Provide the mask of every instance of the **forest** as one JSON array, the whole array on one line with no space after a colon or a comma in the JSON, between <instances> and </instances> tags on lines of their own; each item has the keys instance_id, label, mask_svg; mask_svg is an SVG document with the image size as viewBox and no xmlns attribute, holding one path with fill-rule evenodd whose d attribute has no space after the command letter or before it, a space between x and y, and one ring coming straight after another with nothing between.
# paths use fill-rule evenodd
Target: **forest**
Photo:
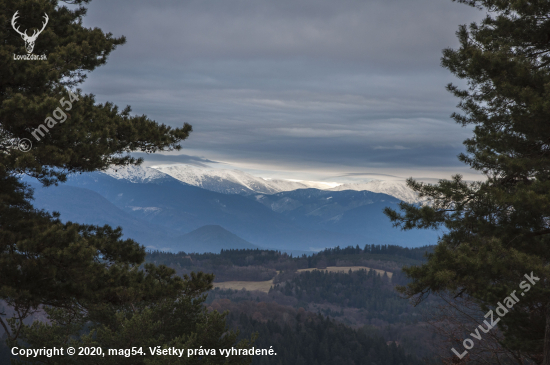
<instances>
[{"instance_id":1,"label":"forest","mask_svg":"<svg viewBox=\"0 0 550 365\"><path fill-rule=\"evenodd\" d=\"M369 336L378 341L396 343L410 361L433 361L434 344L439 338L425 322L425 317L430 308L438 304L437 300L432 299L416 308L394 289L398 285L406 285L409 281L400 269L395 269L403 259L424 258L433 248L429 246L415 249L403 249L399 247L366 245L364 250L354 247L328 249L306 257L296 257L275 251L249 250L235 250L225 251L218 255L208 254L204 255L166 254L153 253L147 260L158 260L162 257L174 267L178 267L179 257L191 256L196 265L204 264L210 265L211 260L228 264L230 260L239 265L235 270L241 270L237 280L254 282L261 279L254 275L249 276L248 267L262 268L257 264L261 259L266 266L276 270L269 291L226 289L215 288L209 292L205 305L217 311L229 310L229 323L248 336L257 331L269 331L268 322L272 321L279 324L279 331L286 327L295 328L297 314L303 314L302 318L322 318L321 322L334 327L343 336ZM336 263L341 262L359 264L367 262L381 268L382 272L367 268L354 271L331 272L321 269L309 271L301 271L288 269L294 267L318 266L327 256ZM299 341L318 341L313 337L305 336ZM392 267L391 278L383 270ZM340 348L345 349L348 345L342 344ZM403 252L411 257L402 256Z\"/></svg>"}]
</instances>

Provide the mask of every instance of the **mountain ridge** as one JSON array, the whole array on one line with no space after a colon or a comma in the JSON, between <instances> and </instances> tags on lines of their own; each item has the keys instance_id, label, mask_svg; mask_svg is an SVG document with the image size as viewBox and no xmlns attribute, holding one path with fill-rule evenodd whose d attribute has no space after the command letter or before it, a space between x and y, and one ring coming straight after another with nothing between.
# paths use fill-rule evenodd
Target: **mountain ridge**
<instances>
[{"instance_id":1,"label":"mountain ridge","mask_svg":"<svg viewBox=\"0 0 550 365\"><path fill-rule=\"evenodd\" d=\"M200 168L188 165L170 165L153 167L155 170L168 175L184 183L209 190L226 194L238 194L247 195L256 193L273 194L278 192L306 188L308 187L302 183L284 180L272 179L265 179L248 174L239 170L220 170Z\"/></svg>"},{"instance_id":2,"label":"mountain ridge","mask_svg":"<svg viewBox=\"0 0 550 365\"><path fill-rule=\"evenodd\" d=\"M223 170L200 168L188 165L169 165L152 167L154 169L184 183L209 190L226 194L239 194L243 195L264 194L273 195L281 192L312 188L321 190L336 191L352 190L359 191L368 191L390 195L409 203L419 202L418 195L408 187L405 182L397 181L374 180L360 183L347 183L333 186L338 183L330 183L310 181L299 181L276 179L266 179L249 174L239 170Z\"/></svg>"}]
</instances>

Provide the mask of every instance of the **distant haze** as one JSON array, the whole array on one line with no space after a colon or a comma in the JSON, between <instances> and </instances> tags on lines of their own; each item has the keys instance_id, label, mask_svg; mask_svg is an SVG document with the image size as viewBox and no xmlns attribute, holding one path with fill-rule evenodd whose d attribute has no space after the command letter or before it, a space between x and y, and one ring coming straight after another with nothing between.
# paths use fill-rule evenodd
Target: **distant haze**
<instances>
[{"instance_id":1,"label":"distant haze","mask_svg":"<svg viewBox=\"0 0 550 365\"><path fill-rule=\"evenodd\" d=\"M63 221L122 227L125 238L133 238L148 248L190 252L218 251L222 248L260 247L287 250L314 251L328 247L373 244L392 244L413 247L436 243L440 231L426 230L402 231L393 227L391 221L382 213L385 207L397 208L401 200L398 196L402 187L399 182L373 182L340 191L316 189L283 180L267 180L236 170L214 172L189 166L174 166L169 169L171 175L151 168L133 166L71 176L66 183L56 187L45 187L32 183L35 190L35 207L58 213ZM386 190L383 194L364 189L368 186Z\"/></svg>"}]
</instances>

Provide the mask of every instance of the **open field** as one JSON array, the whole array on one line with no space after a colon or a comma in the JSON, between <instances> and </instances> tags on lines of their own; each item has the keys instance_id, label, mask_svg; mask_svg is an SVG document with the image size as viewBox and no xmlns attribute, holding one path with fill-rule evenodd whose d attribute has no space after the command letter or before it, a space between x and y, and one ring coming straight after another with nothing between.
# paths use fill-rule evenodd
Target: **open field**
<instances>
[{"instance_id":1,"label":"open field","mask_svg":"<svg viewBox=\"0 0 550 365\"><path fill-rule=\"evenodd\" d=\"M213 283L215 288L226 289L239 290L244 289L249 291L258 290L267 293L273 284L273 280L266 281L232 281Z\"/></svg>"},{"instance_id":2,"label":"open field","mask_svg":"<svg viewBox=\"0 0 550 365\"><path fill-rule=\"evenodd\" d=\"M363 266L353 266L337 267L331 266L333 267L328 267L325 269L307 268L309 269L299 269L298 272L311 271L318 270L332 272L344 272L348 273L351 268L351 271L367 270L367 271L371 270L371 268ZM377 269L372 269L375 270L379 275L383 275L385 271ZM386 271L387 274L390 280L393 274L392 272Z\"/></svg>"},{"instance_id":3,"label":"open field","mask_svg":"<svg viewBox=\"0 0 550 365\"><path fill-rule=\"evenodd\" d=\"M240 290L244 289L249 291L258 290L267 293L273 284L273 279L266 281L230 281L213 283L215 288L225 289ZM370 268L363 266L347 266L343 267L328 267L325 269L315 269L317 268L301 269L297 271L300 272L318 270L333 272L343 272L347 273L351 269L352 272L362 270L370 270ZM374 269L379 275L383 275L384 270ZM393 273L386 271L387 275L391 279Z\"/></svg>"}]
</instances>

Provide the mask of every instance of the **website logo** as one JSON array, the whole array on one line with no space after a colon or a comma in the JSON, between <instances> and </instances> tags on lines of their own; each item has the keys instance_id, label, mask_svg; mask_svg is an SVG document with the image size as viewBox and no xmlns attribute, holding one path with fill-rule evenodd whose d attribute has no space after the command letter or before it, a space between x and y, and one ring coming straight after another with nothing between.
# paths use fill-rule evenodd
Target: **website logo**
<instances>
[{"instance_id":1,"label":"website logo","mask_svg":"<svg viewBox=\"0 0 550 365\"><path fill-rule=\"evenodd\" d=\"M27 55L14 55L14 60L24 59L27 60L45 60L47 56L43 55L40 56L32 54L35 44L37 38L42 32L45 28L48 23L49 18L45 12L44 17L45 20L42 25L42 29L38 30L34 30L32 35L30 37L27 33L27 30L21 32L16 24L16 20L19 18L18 11L16 11L12 18L11 24L14 30L21 36L25 43L25 48L27 52Z\"/></svg>"}]
</instances>

